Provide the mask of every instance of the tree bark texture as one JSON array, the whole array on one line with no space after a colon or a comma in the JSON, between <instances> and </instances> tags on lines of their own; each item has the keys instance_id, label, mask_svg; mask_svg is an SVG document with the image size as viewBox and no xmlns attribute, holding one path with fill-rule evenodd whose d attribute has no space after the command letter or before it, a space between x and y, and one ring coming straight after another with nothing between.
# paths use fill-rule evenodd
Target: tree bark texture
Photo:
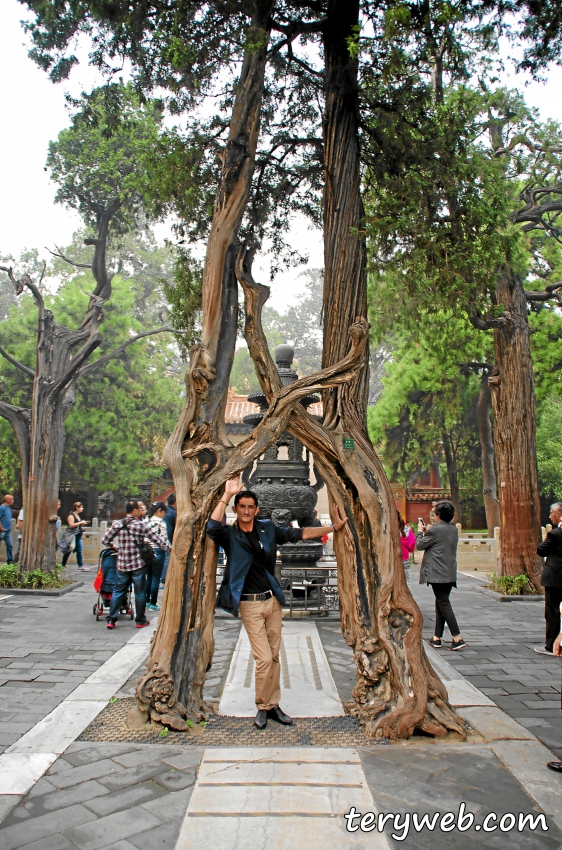
<instances>
[{"instance_id":1,"label":"tree bark texture","mask_svg":"<svg viewBox=\"0 0 562 850\"><path fill-rule=\"evenodd\" d=\"M329 0L323 35L325 58L325 107L323 127L325 178L323 202L324 230L324 258L323 324L324 340L322 366L331 365L345 355L349 347L347 317L367 316L366 253L364 234L364 210L361 192L361 166L359 144L359 129L358 62L349 55L348 37L354 37L359 20L359 0ZM338 402L345 403L349 399L361 418L365 419L368 396L369 370L368 361L357 382L343 390L341 399L332 390L323 393L324 423L329 426L338 419Z\"/></svg>"},{"instance_id":2,"label":"tree bark texture","mask_svg":"<svg viewBox=\"0 0 562 850\"><path fill-rule=\"evenodd\" d=\"M530 332L527 319L527 305L524 291L520 281L511 269L505 268L499 273L496 290L496 302L502 309L502 322L494 330L495 365L489 379L494 417L494 442L499 485L499 502L502 534L500 545L499 570L501 575L527 574L539 589L542 560L536 555L536 548L540 540L540 510L536 453L536 427L534 386L530 350Z\"/></svg>"},{"instance_id":3,"label":"tree bark texture","mask_svg":"<svg viewBox=\"0 0 562 850\"><path fill-rule=\"evenodd\" d=\"M495 528L500 526L500 512L499 501L497 497L497 485L495 469L495 454L490 413L491 397L488 374L484 373L482 377L482 385L477 404L477 417L482 458L483 488L483 493L488 533L488 537L493 538Z\"/></svg>"}]
</instances>

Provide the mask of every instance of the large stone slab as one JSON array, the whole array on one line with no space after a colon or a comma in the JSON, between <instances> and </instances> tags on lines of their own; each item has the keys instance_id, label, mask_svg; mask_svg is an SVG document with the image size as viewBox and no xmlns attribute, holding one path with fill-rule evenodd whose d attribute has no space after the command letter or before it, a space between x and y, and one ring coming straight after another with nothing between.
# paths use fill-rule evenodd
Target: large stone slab
<instances>
[{"instance_id":1,"label":"large stone slab","mask_svg":"<svg viewBox=\"0 0 562 850\"><path fill-rule=\"evenodd\" d=\"M147 644L143 643L132 643L138 635L135 635L128 643L119 650L97 670L87 678L84 684L92 684L96 683L105 684L115 683L119 686L123 684L142 662L147 654ZM142 631L149 631L148 627Z\"/></svg>"},{"instance_id":2,"label":"large stone slab","mask_svg":"<svg viewBox=\"0 0 562 850\"><path fill-rule=\"evenodd\" d=\"M285 712L294 717L312 717L343 716L344 712L315 623L309 620L284 622L280 656L281 666L281 704ZM231 716L250 717L256 714L254 675L254 664L246 631L242 627L232 660L229 674L223 692L219 707L219 714Z\"/></svg>"},{"instance_id":3,"label":"large stone slab","mask_svg":"<svg viewBox=\"0 0 562 850\"><path fill-rule=\"evenodd\" d=\"M558 827L562 829L562 780L560 776L547 769L546 764L550 761L558 761L546 747L537 740L527 741L499 741L494 743L491 748L502 762L546 814L554 820Z\"/></svg>"},{"instance_id":4,"label":"large stone slab","mask_svg":"<svg viewBox=\"0 0 562 850\"><path fill-rule=\"evenodd\" d=\"M27 754L21 753L5 753L0 756L0 794L13 795L25 795L45 772L55 761L58 756L54 753Z\"/></svg>"},{"instance_id":5,"label":"large stone slab","mask_svg":"<svg viewBox=\"0 0 562 850\"><path fill-rule=\"evenodd\" d=\"M330 786L313 786L286 784L279 785L267 784L261 786L251 785L221 785L219 792L216 786L197 783L190 802L189 813L197 815L237 815L242 813L246 816L275 815L292 815L299 814L305 816L317 815L334 816L342 816L354 806L361 812L371 811L372 802L369 792L361 786L348 787Z\"/></svg>"},{"instance_id":6,"label":"large stone slab","mask_svg":"<svg viewBox=\"0 0 562 850\"><path fill-rule=\"evenodd\" d=\"M215 762L228 763L236 763L262 761L292 763L327 763L331 764L352 763L361 763L360 757L356 749L351 748L305 747L281 747L277 748L261 747L239 747L225 748L217 747L205 750L204 759L206 764Z\"/></svg>"},{"instance_id":7,"label":"large stone slab","mask_svg":"<svg viewBox=\"0 0 562 850\"><path fill-rule=\"evenodd\" d=\"M199 785L283 785L329 787L336 784L340 787L361 788L363 781L363 771L360 764L339 763L335 765L333 762L315 763L267 761L260 760L255 762L204 762L199 769L198 780Z\"/></svg>"},{"instance_id":8,"label":"large stone slab","mask_svg":"<svg viewBox=\"0 0 562 850\"><path fill-rule=\"evenodd\" d=\"M175 850L198 850L202 847L211 847L216 850L293 850L303 848L307 850L356 850L388 850L389 845L384 833L347 832L344 815L353 807L362 814L370 812L376 813L357 750L350 748L234 748L206 749L198 776Z\"/></svg>"},{"instance_id":9,"label":"large stone slab","mask_svg":"<svg viewBox=\"0 0 562 850\"><path fill-rule=\"evenodd\" d=\"M347 833L343 819L324 817L240 817L193 817L188 815L184 822L175 850L199 850L206 847L216 850L307 850L389 850L389 845L385 835L377 832L366 834L359 832Z\"/></svg>"},{"instance_id":10,"label":"large stone slab","mask_svg":"<svg viewBox=\"0 0 562 850\"><path fill-rule=\"evenodd\" d=\"M106 701L73 701L65 700L7 750L8 753L51 753L62 754L70 744L74 741L105 706Z\"/></svg>"},{"instance_id":11,"label":"large stone slab","mask_svg":"<svg viewBox=\"0 0 562 850\"><path fill-rule=\"evenodd\" d=\"M456 679L454 680L447 680L445 684L447 688L450 703L454 708L465 706L495 706L494 702L477 688L465 679Z\"/></svg>"},{"instance_id":12,"label":"large stone slab","mask_svg":"<svg viewBox=\"0 0 562 850\"><path fill-rule=\"evenodd\" d=\"M534 735L499 708L495 707L462 707L458 709L458 713L469 722L471 726L479 732L486 741L513 740L536 740Z\"/></svg>"}]
</instances>

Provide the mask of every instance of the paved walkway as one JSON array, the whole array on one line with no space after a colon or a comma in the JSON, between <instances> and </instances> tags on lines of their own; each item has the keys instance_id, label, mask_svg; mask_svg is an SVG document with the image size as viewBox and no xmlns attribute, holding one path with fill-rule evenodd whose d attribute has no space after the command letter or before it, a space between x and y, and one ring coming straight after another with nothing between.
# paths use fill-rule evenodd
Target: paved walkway
<instances>
[{"instance_id":1,"label":"paved walkway","mask_svg":"<svg viewBox=\"0 0 562 850\"><path fill-rule=\"evenodd\" d=\"M65 737L82 724L73 710L57 715L57 705L90 701L92 705L131 694L148 630L135 633L134 624L124 621L110 634L90 614L95 594L87 587L60 598L32 600L15 597L0 602L0 637L4 653L0 734L5 728L10 752L0 759L25 755L26 749L54 752L51 766L29 792L0 795L0 850L146 850L165 849L261 850L408 847L417 850L500 848L535 850L562 848L562 779L544 768L550 748L562 747L559 705L560 663L531 651L544 637L541 603L498 603L475 591L479 580L462 576L452 601L470 648L461 653L430 654L459 709L476 731L471 744L443 744L420 738L405 744L370 744L360 747L300 747L212 748L145 744L76 742L69 745ZM307 688L300 715L318 710L323 700L349 699L355 676L352 652L344 643L335 615L319 621L284 623L283 705ZM239 621L218 617L215 628L217 651L206 685L206 698L226 706L229 690L226 681L248 677L249 665ZM414 830L413 815L457 813L462 803L475 822L466 831ZM546 832L539 821L536 829L483 832L486 815L537 814L546 812ZM427 587L411 586L426 616L426 637L432 633L432 593ZM359 814L373 813L364 823L371 831L347 831L344 816L353 806ZM61 718L50 732L48 720L28 734L29 726L50 714ZM392 815L380 832L378 815Z\"/></svg>"}]
</instances>

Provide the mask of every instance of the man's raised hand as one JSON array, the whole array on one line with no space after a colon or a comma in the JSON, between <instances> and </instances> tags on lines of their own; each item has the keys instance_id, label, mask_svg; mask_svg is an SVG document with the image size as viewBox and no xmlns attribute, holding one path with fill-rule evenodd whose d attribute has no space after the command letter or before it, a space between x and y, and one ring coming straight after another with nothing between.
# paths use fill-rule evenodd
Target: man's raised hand
<instances>
[{"instance_id":1,"label":"man's raised hand","mask_svg":"<svg viewBox=\"0 0 562 850\"><path fill-rule=\"evenodd\" d=\"M228 479L225 485L225 489L224 493L225 497L229 499L233 496L240 492L244 489L240 474L237 474Z\"/></svg>"},{"instance_id":2,"label":"man's raised hand","mask_svg":"<svg viewBox=\"0 0 562 850\"><path fill-rule=\"evenodd\" d=\"M333 522L333 527L336 532L340 530L348 521L348 516L343 519L340 516L338 507L334 502L333 506L333 510L335 518Z\"/></svg>"}]
</instances>

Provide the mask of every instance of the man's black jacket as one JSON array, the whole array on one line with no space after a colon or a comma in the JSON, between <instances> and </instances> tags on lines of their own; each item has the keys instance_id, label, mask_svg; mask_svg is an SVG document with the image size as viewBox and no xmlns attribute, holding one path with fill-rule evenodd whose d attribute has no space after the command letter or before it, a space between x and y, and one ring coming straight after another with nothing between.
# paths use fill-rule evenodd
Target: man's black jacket
<instances>
[{"instance_id":1,"label":"man's black jacket","mask_svg":"<svg viewBox=\"0 0 562 850\"><path fill-rule=\"evenodd\" d=\"M541 578L541 585L545 587L562 587L562 528L556 527L547 533L546 539L537 546L537 554L546 558L546 562L544 566Z\"/></svg>"},{"instance_id":2,"label":"man's black jacket","mask_svg":"<svg viewBox=\"0 0 562 850\"><path fill-rule=\"evenodd\" d=\"M245 579L253 560L254 552L245 534L239 531L236 525L223 525L217 521L210 519L207 526L207 536L224 549L228 558L222 583L217 596L216 605L237 618L238 608ZM261 520L256 518L253 525L257 531L267 559L267 576L274 594L281 604L285 604L285 597L274 575L277 546L302 540L302 528L294 529L290 527L276 527L272 521L267 519Z\"/></svg>"}]
</instances>

